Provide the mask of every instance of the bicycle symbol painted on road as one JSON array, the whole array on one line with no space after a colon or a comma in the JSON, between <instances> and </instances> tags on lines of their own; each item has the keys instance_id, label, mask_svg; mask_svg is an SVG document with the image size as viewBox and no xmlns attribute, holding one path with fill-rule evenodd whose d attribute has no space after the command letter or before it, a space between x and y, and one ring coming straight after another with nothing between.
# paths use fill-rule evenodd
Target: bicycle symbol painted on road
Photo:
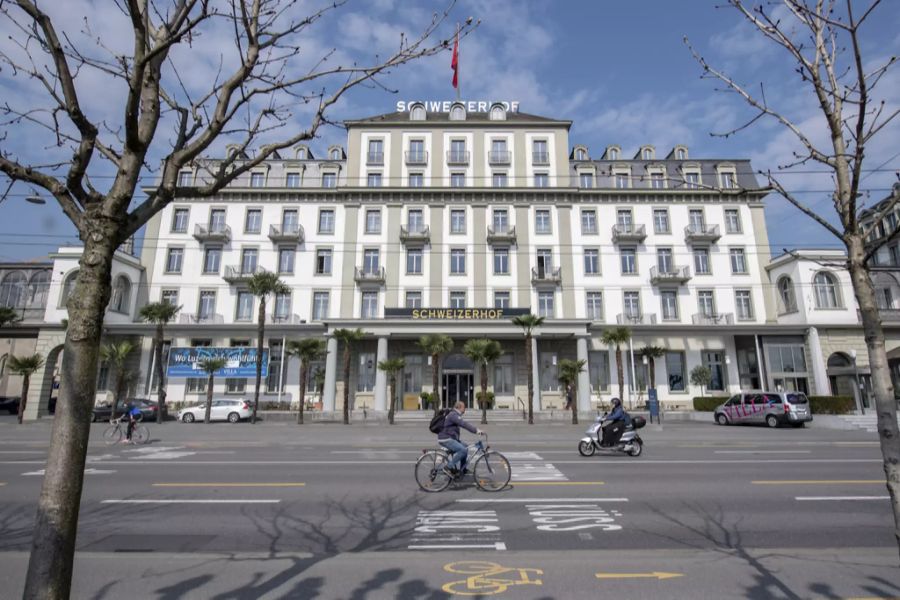
<instances>
[{"instance_id":1,"label":"bicycle symbol painted on road","mask_svg":"<svg viewBox=\"0 0 900 600\"><path fill-rule=\"evenodd\" d=\"M448 564L443 567L446 572L468 575L466 579L450 582L442 587L443 591L458 595L492 595L504 592L511 586L522 585L542 585L542 581L538 579L531 579L529 575L542 575L543 571L539 569L526 568L504 567L497 563L484 561L460 561Z\"/></svg>"}]
</instances>

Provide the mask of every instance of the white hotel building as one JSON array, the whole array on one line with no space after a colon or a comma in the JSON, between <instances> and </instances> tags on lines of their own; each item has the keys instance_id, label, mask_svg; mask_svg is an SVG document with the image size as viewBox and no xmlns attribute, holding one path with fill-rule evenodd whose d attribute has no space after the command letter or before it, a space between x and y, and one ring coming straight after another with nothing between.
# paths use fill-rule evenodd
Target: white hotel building
<instances>
[{"instance_id":1,"label":"white hotel building","mask_svg":"<svg viewBox=\"0 0 900 600\"><path fill-rule=\"evenodd\" d=\"M746 159L693 158L684 146L661 150L645 145L629 156L617 145L594 149L568 143L571 122L510 111L500 103L475 114L455 102L448 112L432 112L414 102L407 110L348 122L347 148L333 146L319 159L305 147L269 161L210 200L175 201L148 223L139 265L123 256L120 271L128 276L130 309L106 323L108 336L141 336L142 351L134 366L143 374L136 395L154 397L151 350L153 326L139 322L136 310L146 302L164 300L183 306L177 320L166 328L170 345L255 345L257 302L244 285L256 270L277 271L292 293L268 301L266 336L271 361L261 397L263 401L297 402L299 361L282 359L282 341L312 336L326 338L329 354L320 366L326 376L321 397L310 383L313 406L325 413L342 410L341 349L331 334L337 328L361 328L367 335L354 351L350 380L352 408L380 412L387 407L387 381L377 362L401 356L407 363L398 383L402 411L420 409L419 393L431 390L431 364L416 342L425 332L451 335L456 348L438 364L443 399L474 403L479 371L461 352L465 341L478 336L499 340L506 352L488 374L498 408L521 409L528 396L524 336L508 317L517 310L547 317L533 340L535 408L543 411L565 405L556 370L560 359L586 359L588 366L578 385L578 409L587 412L618 393L615 352L600 341L606 328L628 326L636 363L624 345L626 403L646 400L648 369L638 353L646 345L666 349L656 361L654 386L664 406L688 408L700 389L690 384L691 369L706 364L714 376L707 392L725 395L742 389L783 388L830 394L815 330L804 319L783 318L773 286L762 192ZM167 390L169 401L198 401L205 397L205 379L171 378ZM216 379L216 396L253 397L253 379ZM59 310L76 264L54 269L50 309ZM181 185L192 186L204 178L203 170L181 172ZM454 309L454 319L430 310L413 319L411 309ZM505 310L503 317L480 309Z\"/></svg>"}]
</instances>

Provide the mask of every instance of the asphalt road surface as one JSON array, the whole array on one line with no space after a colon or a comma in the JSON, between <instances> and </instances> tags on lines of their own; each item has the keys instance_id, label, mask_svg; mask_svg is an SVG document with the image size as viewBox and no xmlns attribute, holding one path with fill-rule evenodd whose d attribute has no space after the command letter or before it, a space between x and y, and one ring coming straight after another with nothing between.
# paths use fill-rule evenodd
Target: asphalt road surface
<instances>
[{"instance_id":1,"label":"asphalt road surface","mask_svg":"<svg viewBox=\"0 0 900 600\"><path fill-rule=\"evenodd\" d=\"M672 423L643 429L644 455L579 457L575 447L586 426L489 424L490 445L508 456L514 473L510 487L497 493L480 492L469 479L437 495L419 491L413 477L413 461L434 442L424 423L393 426L265 423L255 425L151 423L151 442L143 446L105 446L100 437L105 424L93 424L79 530L73 598L420 598L477 597L557 599L597 597L660 598L900 598L900 566L876 434L819 429L727 427L698 423ZM30 548L30 534L52 422L20 426L0 416L0 597L20 597Z\"/></svg>"}]
</instances>

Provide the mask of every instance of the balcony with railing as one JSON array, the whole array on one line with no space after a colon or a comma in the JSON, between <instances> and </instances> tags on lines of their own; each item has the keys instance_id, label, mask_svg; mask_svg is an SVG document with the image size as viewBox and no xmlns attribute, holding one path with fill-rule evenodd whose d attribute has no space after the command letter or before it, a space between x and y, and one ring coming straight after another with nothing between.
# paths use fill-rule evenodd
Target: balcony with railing
<instances>
[{"instance_id":1,"label":"balcony with railing","mask_svg":"<svg viewBox=\"0 0 900 600\"><path fill-rule=\"evenodd\" d=\"M266 322L269 324L302 324L306 322L305 320L301 319L299 315L295 314L282 314L270 313L266 315Z\"/></svg>"},{"instance_id":2,"label":"balcony with railing","mask_svg":"<svg viewBox=\"0 0 900 600\"><path fill-rule=\"evenodd\" d=\"M561 267L533 267L531 280L533 285L551 285L558 286L561 282Z\"/></svg>"},{"instance_id":3,"label":"balcony with railing","mask_svg":"<svg viewBox=\"0 0 900 600\"><path fill-rule=\"evenodd\" d=\"M215 313L204 314L197 313L193 314L179 314L179 324L224 324L224 319L223 315Z\"/></svg>"},{"instance_id":4,"label":"balcony with railing","mask_svg":"<svg viewBox=\"0 0 900 600\"><path fill-rule=\"evenodd\" d=\"M878 308L878 315L882 322L886 322L895 323L900 322L900 309L892 308ZM862 322L861 311L857 308L857 316L859 321Z\"/></svg>"},{"instance_id":5,"label":"balcony with railing","mask_svg":"<svg viewBox=\"0 0 900 600\"><path fill-rule=\"evenodd\" d=\"M428 161L428 153L425 151L405 151L405 160L407 165L426 165Z\"/></svg>"},{"instance_id":6,"label":"balcony with railing","mask_svg":"<svg viewBox=\"0 0 900 600\"><path fill-rule=\"evenodd\" d=\"M642 243L647 236L645 225L625 225L617 224L612 227L612 238L614 243Z\"/></svg>"},{"instance_id":7,"label":"balcony with railing","mask_svg":"<svg viewBox=\"0 0 900 600\"><path fill-rule=\"evenodd\" d=\"M488 156L489 164L494 165L509 165L511 162L511 153L508 151L493 150L495 151L489 151Z\"/></svg>"},{"instance_id":8,"label":"balcony with railing","mask_svg":"<svg viewBox=\"0 0 900 600\"><path fill-rule=\"evenodd\" d=\"M624 325L652 325L656 324L657 320L656 314L640 313L642 314L623 313L619 313L616 318L617 324Z\"/></svg>"},{"instance_id":9,"label":"balcony with railing","mask_svg":"<svg viewBox=\"0 0 900 600\"><path fill-rule=\"evenodd\" d=\"M692 315L692 323L695 325L732 325L734 322L734 317L733 313L697 313Z\"/></svg>"},{"instance_id":10,"label":"balcony with railing","mask_svg":"<svg viewBox=\"0 0 900 600\"><path fill-rule=\"evenodd\" d=\"M401 243L409 245L420 245L428 243L430 240L430 227L428 226L409 227L401 225L400 230L400 239Z\"/></svg>"},{"instance_id":11,"label":"balcony with railing","mask_svg":"<svg viewBox=\"0 0 900 600\"><path fill-rule=\"evenodd\" d=\"M718 225L707 225L690 225L685 228L685 236L686 242L691 243L699 242L702 243L715 243L720 239L721 235Z\"/></svg>"},{"instance_id":12,"label":"balcony with railing","mask_svg":"<svg viewBox=\"0 0 900 600\"><path fill-rule=\"evenodd\" d=\"M512 227L501 228L487 227L487 243L492 245L497 244L505 245L510 244L515 244L517 241L516 229L515 226Z\"/></svg>"},{"instance_id":13,"label":"balcony with railing","mask_svg":"<svg viewBox=\"0 0 900 600\"><path fill-rule=\"evenodd\" d=\"M384 165L384 152L367 152L366 159L366 165Z\"/></svg>"},{"instance_id":14,"label":"balcony with railing","mask_svg":"<svg viewBox=\"0 0 900 600\"><path fill-rule=\"evenodd\" d=\"M451 150L446 152L447 158L447 165L468 165L470 161L470 154L468 151L460 150Z\"/></svg>"},{"instance_id":15,"label":"balcony with railing","mask_svg":"<svg viewBox=\"0 0 900 600\"><path fill-rule=\"evenodd\" d=\"M231 239L231 228L227 225L207 226L196 224L194 230L193 237L202 243L213 242L228 243Z\"/></svg>"},{"instance_id":16,"label":"balcony with railing","mask_svg":"<svg viewBox=\"0 0 900 600\"><path fill-rule=\"evenodd\" d=\"M354 279L357 284L363 285L367 284L374 285L383 285L385 282L385 271L384 267L379 267L374 269L355 267L354 272Z\"/></svg>"},{"instance_id":17,"label":"balcony with railing","mask_svg":"<svg viewBox=\"0 0 900 600\"><path fill-rule=\"evenodd\" d=\"M548 152L542 152L536 151L532 153L532 163L535 165L550 165L550 156Z\"/></svg>"},{"instance_id":18,"label":"balcony with railing","mask_svg":"<svg viewBox=\"0 0 900 600\"><path fill-rule=\"evenodd\" d=\"M685 283L691 279L690 267L686 266L679 267L675 266L669 268L669 270L661 270L657 265L650 268L650 280L653 285L674 284L681 284Z\"/></svg>"},{"instance_id":19,"label":"balcony with railing","mask_svg":"<svg viewBox=\"0 0 900 600\"><path fill-rule=\"evenodd\" d=\"M304 230L301 224L282 224L280 225L270 225L268 236L273 243L283 243L287 242L296 243L304 243Z\"/></svg>"},{"instance_id":20,"label":"balcony with railing","mask_svg":"<svg viewBox=\"0 0 900 600\"><path fill-rule=\"evenodd\" d=\"M256 274L266 272L263 268L258 266L252 267L245 267L238 265L240 266L226 266L224 271L223 278L226 281L232 284L246 283Z\"/></svg>"}]
</instances>

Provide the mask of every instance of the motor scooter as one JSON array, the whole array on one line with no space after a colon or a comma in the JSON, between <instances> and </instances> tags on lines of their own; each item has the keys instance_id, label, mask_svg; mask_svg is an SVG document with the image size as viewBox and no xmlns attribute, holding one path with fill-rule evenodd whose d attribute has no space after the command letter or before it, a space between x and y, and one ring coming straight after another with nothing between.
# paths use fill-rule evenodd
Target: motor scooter
<instances>
[{"instance_id":1,"label":"motor scooter","mask_svg":"<svg viewBox=\"0 0 900 600\"><path fill-rule=\"evenodd\" d=\"M631 417L631 425L628 425L617 443L612 446L601 446L603 431L602 427L608 413L604 413L586 430L586 436L581 439L578 445L578 451L583 456L592 456L597 452L609 454L622 453L635 457L642 454L643 442L636 430L645 426L646 420L640 416Z\"/></svg>"}]
</instances>

